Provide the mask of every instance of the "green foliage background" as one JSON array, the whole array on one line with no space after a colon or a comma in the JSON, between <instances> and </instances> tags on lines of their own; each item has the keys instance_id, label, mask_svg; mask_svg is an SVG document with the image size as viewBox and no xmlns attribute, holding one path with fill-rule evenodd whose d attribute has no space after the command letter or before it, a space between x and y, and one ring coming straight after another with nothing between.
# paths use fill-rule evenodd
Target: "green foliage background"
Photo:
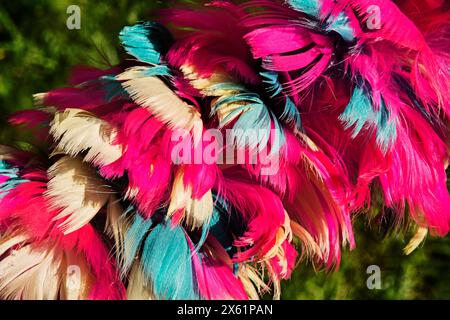
<instances>
[{"instance_id":1,"label":"green foliage background","mask_svg":"<svg viewBox=\"0 0 450 320\"><path fill-rule=\"evenodd\" d=\"M18 138L22 134L7 126L6 119L11 112L32 107L32 94L63 85L71 66L82 64L106 67L108 61L112 64L119 62L123 54L118 42L118 33L123 26L151 18L155 8L169 5L167 1L137 0L92 1L84 0L17 0L0 3L0 140L10 142ZM372 230L361 217L356 226L357 248L351 252L345 250L339 271L329 273L321 271L315 272L310 264L304 262L298 267L291 280L283 284L283 299L450 299L450 238L438 239L427 239L424 245L408 256L403 255L402 250L409 238L402 236L382 237L380 230ZM381 270L382 290L368 290L366 286L366 268L373 264L380 266ZM66 26L67 7L73 4L81 7L81 30L68 30Z\"/></svg>"}]
</instances>

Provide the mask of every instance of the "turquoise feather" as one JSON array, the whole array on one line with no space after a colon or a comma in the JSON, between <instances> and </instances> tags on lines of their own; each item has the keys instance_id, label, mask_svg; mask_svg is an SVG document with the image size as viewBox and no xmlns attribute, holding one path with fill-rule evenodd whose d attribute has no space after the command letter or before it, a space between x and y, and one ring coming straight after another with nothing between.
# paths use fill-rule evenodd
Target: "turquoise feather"
<instances>
[{"instance_id":1,"label":"turquoise feather","mask_svg":"<svg viewBox=\"0 0 450 320\"><path fill-rule=\"evenodd\" d=\"M185 232L182 227L178 226L170 227L170 220L159 224L152 230L145 241L141 258L141 262L144 274L153 285L153 292L157 298L161 299L180 300L180 299L187 300L199 299L198 289L195 283L194 273L191 256L192 255Z\"/></svg>"},{"instance_id":2,"label":"turquoise feather","mask_svg":"<svg viewBox=\"0 0 450 320\"><path fill-rule=\"evenodd\" d=\"M213 89L219 89L234 90L240 92L232 95L225 95L217 99L211 111L213 115L228 107L229 104L240 104L241 106L233 109L222 119L219 125L223 128L237 117L237 121L233 124L233 129L231 133L231 137L235 145L239 148L243 148L247 147L251 150L261 150L265 148L269 141L269 135L271 131L271 124L274 123L274 134L271 149L271 154L277 152L285 140L284 133L275 116L260 98L258 94L249 92L242 86L231 83L224 83L219 85L215 85ZM252 132L251 130L257 134L251 135L245 133Z\"/></svg>"},{"instance_id":3,"label":"turquoise feather","mask_svg":"<svg viewBox=\"0 0 450 320\"><path fill-rule=\"evenodd\" d=\"M319 17L320 11L318 0L288 0L289 5L296 10L299 11L303 12L308 15L314 17Z\"/></svg>"},{"instance_id":4,"label":"turquoise feather","mask_svg":"<svg viewBox=\"0 0 450 320\"><path fill-rule=\"evenodd\" d=\"M127 273L141 250L140 263L145 276L148 282L152 284L152 291L158 299L168 299L172 300L185 299L198 299L198 296L191 257L192 253L188 241L187 235L181 226L171 226L171 221L167 220L159 223L152 227L156 223L155 219L145 219L138 213L136 213L132 222L125 235L124 241L125 251L123 262L121 267L123 275ZM131 206L125 214L134 210Z\"/></svg>"},{"instance_id":5,"label":"turquoise feather","mask_svg":"<svg viewBox=\"0 0 450 320\"><path fill-rule=\"evenodd\" d=\"M134 215L134 219L132 222L130 227L125 234L124 241L124 247L125 249L123 262L121 268L124 275L131 267L146 235L150 229L153 223L154 222L150 219L145 220L137 211ZM131 207L125 211L125 215L129 213L135 209Z\"/></svg>"},{"instance_id":6,"label":"turquoise feather","mask_svg":"<svg viewBox=\"0 0 450 320\"><path fill-rule=\"evenodd\" d=\"M157 65L161 63L161 58L168 48L172 38L169 32L160 24L153 22L144 22L146 23L141 23L131 26L124 27L121 31L119 35L122 44L127 52L142 62Z\"/></svg>"},{"instance_id":7,"label":"turquoise feather","mask_svg":"<svg viewBox=\"0 0 450 320\"><path fill-rule=\"evenodd\" d=\"M330 17L328 20L329 24L326 28L327 31L334 31L338 33L345 41L350 42L354 41L355 40L355 36L354 31L350 25L349 20L349 19L345 13L341 12L338 16L337 18Z\"/></svg>"},{"instance_id":8,"label":"turquoise feather","mask_svg":"<svg viewBox=\"0 0 450 320\"><path fill-rule=\"evenodd\" d=\"M340 13L337 17L329 16L326 20L324 16L322 19L326 21L324 29L329 32L334 31L338 33L345 41L350 42L354 41L355 37L354 31L351 27L347 16L344 12L340 12ZM321 11L320 4L318 0L289 0L288 2L291 7L296 10L304 13L321 21Z\"/></svg>"},{"instance_id":9,"label":"turquoise feather","mask_svg":"<svg viewBox=\"0 0 450 320\"><path fill-rule=\"evenodd\" d=\"M394 141L396 137L396 129L395 122L390 118L388 110L383 99L381 99L379 110L375 111L372 104L372 101L367 92L359 86L356 86L353 91L352 97L344 111L339 117L342 122L343 120L346 130L353 126L352 135L354 139L365 126L376 129L376 139L382 150L387 151Z\"/></svg>"},{"instance_id":10,"label":"turquoise feather","mask_svg":"<svg viewBox=\"0 0 450 320\"><path fill-rule=\"evenodd\" d=\"M0 183L0 199L6 196L10 190L14 189L16 186L20 184L29 181L24 179L19 178L19 170L16 168L11 167L7 162L0 160L0 176L5 176L9 178L9 179L2 183Z\"/></svg>"},{"instance_id":11,"label":"turquoise feather","mask_svg":"<svg viewBox=\"0 0 450 320\"><path fill-rule=\"evenodd\" d=\"M283 120L289 125L293 125L296 131L301 131L302 129L301 115L297 107L290 98L286 96L285 99L285 104L283 112L280 117ZM278 79L278 72L267 71L259 73L264 77L263 82L268 85L268 90L272 93L271 97L273 98L281 93L283 89L281 84Z\"/></svg>"}]
</instances>

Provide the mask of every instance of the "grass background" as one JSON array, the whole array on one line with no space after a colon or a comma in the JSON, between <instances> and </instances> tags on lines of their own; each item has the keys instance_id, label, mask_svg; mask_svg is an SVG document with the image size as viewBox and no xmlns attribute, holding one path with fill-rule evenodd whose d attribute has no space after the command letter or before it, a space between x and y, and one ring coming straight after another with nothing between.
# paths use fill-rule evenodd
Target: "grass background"
<instances>
[{"instance_id":1,"label":"grass background","mask_svg":"<svg viewBox=\"0 0 450 320\"><path fill-rule=\"evenodd\" d=\"M118 62L124 54L120 47L117 35L123 26L132 24L138 21L151 19L155 8L167 6L167 1L117 0L112 1L100 0L95 1L79 0L17 0L0 3L0 140L4 142L12 141L22 134L6 125L6 118L11 112L32 107L32 94L63 85L71 67L78 64L86 64L105 68L107 59L113 64ZM406 245L408 238L401 236L384 237L379 230L370 228L361 218L356 227L357 248L351 252L345 249L339 271L329 273L315 272L310 264L303 263L298 267L291 280L283 283L283 299L450 299L450 238L438 239L427 239L424 245L408 256L403 255L402 248ZM366 286L366 268L373 264L381 267L382 290L369 290ZM81 30L68 30L66 26L67 7L73 4L81 7Z\"/></svg>"}]
</instances>

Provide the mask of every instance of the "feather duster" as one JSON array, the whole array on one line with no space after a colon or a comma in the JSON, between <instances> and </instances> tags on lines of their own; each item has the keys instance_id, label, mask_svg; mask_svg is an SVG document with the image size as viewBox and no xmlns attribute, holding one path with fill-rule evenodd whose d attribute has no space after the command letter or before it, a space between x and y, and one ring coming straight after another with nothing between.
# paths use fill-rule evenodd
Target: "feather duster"
<instances>
[{"instance_id":1,"label":"feather duster","mask_svg":"<svg viewBox=\"0 0 450 320\"><path fill-rule=\"evenodd\" d=\"M446 171L449 161L449 57L448 7L442 1L338 0L247 0L236 4L230 1L213 1L204 6L166 9L158 12L158 22L143 22L122 28L118 37L128 57L124 63L104 70L83 66L75 68L65 87L34 95L37 108L12 114L9 123L34 132L25 150L0 145L0 299L257 299L271 291L275 300L281 297L282 281L287 281L300 260L309 259L317 270L338 270L342 249L356 247L352 221L390 212L390 229L404 224L416 232L404 249L406 255L417 249L427 236L446 236L450 228L450 201ZM375 6L382 12L381 21L370 9Z\"/></svg>"}]
</instances>

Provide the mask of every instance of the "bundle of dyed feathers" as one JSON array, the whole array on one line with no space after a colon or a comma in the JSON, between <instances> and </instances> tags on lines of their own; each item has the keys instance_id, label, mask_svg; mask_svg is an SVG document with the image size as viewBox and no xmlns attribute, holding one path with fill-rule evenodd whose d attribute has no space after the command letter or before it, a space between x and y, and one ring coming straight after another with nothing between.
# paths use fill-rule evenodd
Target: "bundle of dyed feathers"
<instances>
[{"instance_id":1,"label":"bundle of dyed feathers","mask_svg":"<svg viewBox=\"0 0 450 320\"><path fill-rule=\"evenodd\" d=\"M411 253L427 235L446 236L450 223L450 198L447 188L449 96L450 34L448 2L436 0L298 0L278 1L256 0L237 3L217 0L200 7L162 10L158 22L145 22L123 28L118 38L129 57L121 64L106 71L82 66L75 69L67 87L36 95L36 109L13 114L9 122L33 130L35 148L0 147L0 298L12 299L255 299L268 292L279 298L281 280L288 279L299 260L308 258L316 267L331 270L339 266L342 247L356 247L351 224L357 214L389 227L409 226L417 232L404 250Z\"/></svg>"}]
</instances>

